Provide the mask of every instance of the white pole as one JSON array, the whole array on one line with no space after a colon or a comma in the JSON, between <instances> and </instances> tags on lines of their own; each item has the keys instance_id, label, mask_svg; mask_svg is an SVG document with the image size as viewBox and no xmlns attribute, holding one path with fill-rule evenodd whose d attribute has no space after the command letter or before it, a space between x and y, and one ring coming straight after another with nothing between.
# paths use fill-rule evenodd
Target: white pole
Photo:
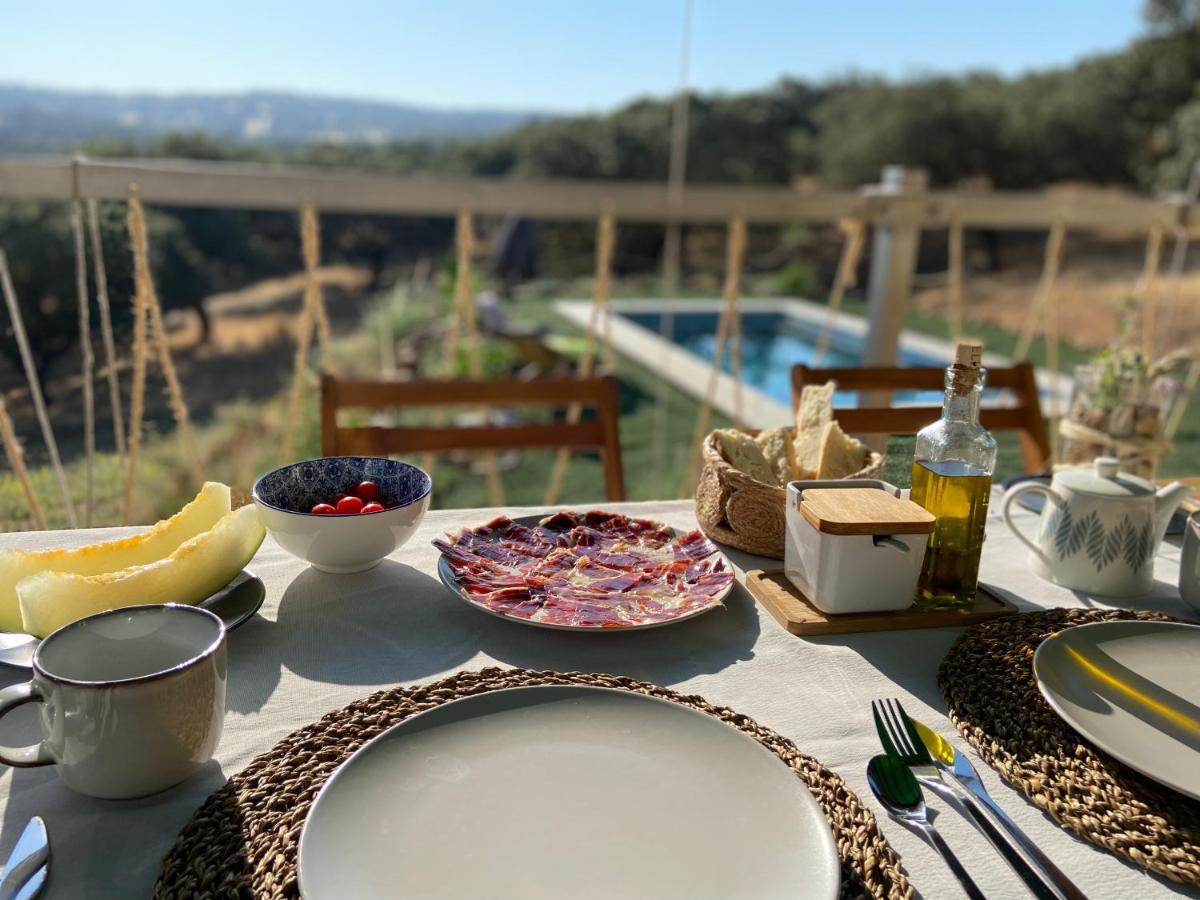
<instances>
[{"instance_id":1,"label":"white pole","mask_svg":"<svg viewBox=\"0 0 1200 900\"><path fill-rule=\"evenodd\" d=\"M685 0L680 55L679 81L671 116L671 137L668 176L668 204L673 216L668 221L664 245L662 295L668 301L661 306L660 334L666 347L672 347L674 327L674 301L679 290L681 263L681 224L674 216L682 204L686 174L689 103L688 91L693 10L693 0ZM657 387L653 456L655 470L660 480L666 471L669 387L667 379L660 378ZM668 348L664 364L670 366L670 352Z\"/></svg>"}]
</instances>

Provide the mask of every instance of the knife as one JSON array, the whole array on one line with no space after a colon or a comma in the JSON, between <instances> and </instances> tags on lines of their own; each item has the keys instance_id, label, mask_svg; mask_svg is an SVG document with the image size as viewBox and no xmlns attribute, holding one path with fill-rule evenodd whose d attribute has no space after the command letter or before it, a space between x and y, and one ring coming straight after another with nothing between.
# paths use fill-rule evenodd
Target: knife
<instances>
[{"instance_id":1,"label":"knife","mask_svg":"<svg viewBox=\"0 0 1200 900\"><path fill-rule=\"evenodd\" d=\"M1062 895L1070 900L1087 900L1086 896L1049 858L1033 840L1026 835L988 793L971 761L936 732L914 719L913 723L920 738L937 764L945 771L964 789L989 810Z\"/></svg>"},{"instance_id":2,"label":"knife","mask_svg":"<svg viewBox=\"0 0 1200 900\"><path fill-rule=\"evenodd\" d=\"M36 816L29 821L4 865L3 873L0 877L0 900L30 900L39 894L48 877L50 847L48 835L43 818Z\"/></svg>"}]
</instances>

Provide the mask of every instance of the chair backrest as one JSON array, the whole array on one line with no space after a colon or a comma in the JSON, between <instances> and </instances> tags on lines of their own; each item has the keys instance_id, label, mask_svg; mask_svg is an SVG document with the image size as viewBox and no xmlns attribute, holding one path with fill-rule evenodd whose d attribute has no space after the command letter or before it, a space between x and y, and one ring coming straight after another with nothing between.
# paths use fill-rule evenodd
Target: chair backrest
<instances>
[{"instance_id":1,"label":"chair backrest","mask_svg":"<svg viewBox=\"0 0 1200 900\"><path fill-rule=\"evenodd\" d=\"M1008 389L1016 401L1010 406L981 408L980 421L989 431L1016 430L1020 437L1025 469L1030 472L1040 472L1046 467L1051 455L1046 423L1041 412L1033 367L1025 362L1013 366L987 369L987 387ZM839 390L860 392L860 401L864 401L861 392L907 390L943 392L944 386L944 369L931 367L814 368L800 364L792 367L793 408L798 404L801 389L806 385L836 381ZM863 407L838 409L837 418L843 429L849 433L899 435L913 434L940 416L941 406Z\"/></svg>"},{"instance_id":2,"label":"chair backrest","mask_svg":"<svg viewBox=\"0 0 1200 900\"><path fill-rule=\"evenodd\" d=\"M340 379L324 374L321 384L322 451L324 455L391 455L456 450L499 450L541 448L598 448L601 452L608 501L624 501L625 497L618 424L619 408L618 382L613 376L545 378L529 380L449 381L423 380L389 382ZM573 423L567 421L506 425L445 426L441 425L338 427L338 409L394 410L405 408L454 406L471 407L533 407L566 408L574 404L597 410L597 418Z\"/></svg>"}]
</instances>

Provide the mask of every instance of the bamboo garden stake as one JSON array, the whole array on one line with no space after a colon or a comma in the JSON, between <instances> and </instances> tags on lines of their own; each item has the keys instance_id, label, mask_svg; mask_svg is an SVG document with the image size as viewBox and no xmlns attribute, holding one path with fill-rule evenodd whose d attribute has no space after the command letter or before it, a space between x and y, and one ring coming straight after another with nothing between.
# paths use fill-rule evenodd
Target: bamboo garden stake
<instances>
[{"instance_id":1,"label":"bamboo garden stake","mask_svg":"<svg viewBox=\"0 0 1200 900\"><path fill-rule=\"evenodd\" d=\"M22 451L5 404L0 396L0 434L7 459L16 476L24 494L35 528L43 531L46 527L45 517L35 493L25 464Z\"/></svg>"},{"instance_id":2,"label":"bamboo garden stake","mask_svg":"<svg viewBox=\"0 0 1200 900\"><path fill-rule=\"evenodd\" d=\"M99 224L97 201L90 198L87 202L89 237L92 251L97 300L100 316L102 342L105 354L106 373L109 389L115 446L122 466L125 460L126 444L114 339L102 242Z\"/></svg>"},{"instance_id":3,"label":"bamboo garden stake","mask_svg":"<svg viewBox=\"0 0 1200 900\"><path fill-rule=\"evenodd\" d=\"M132 509L132 496L140 450L144 406L147 360L146 319L146 298L139 282L135 279L134 291L132 302L134 309L132 354L132 375L129 431L125 463L121 518L122 524L130 524ZM132 220L132 204L129 215Z\"/></svg>"},{"instance_id":4,"label":"bamboo garden stake","mask_svg":"<svg viewBox=\"0 0 1200 900\"><path fill-rule=\"evenodd\" d=\"M472 212L467 206L458 211L455 236L456 270L450 324L444 339L442 367L443 379L453 379L457 376L458 353L465 332L467 347L468 376L477 380L483 377L482 352L474 301L471 288L471 262L474 249L474 229ZM482 453L490 500L496 507L504 504L504 495L495 453L491 449ZM431 474L437 458L430 451L423 456L422 467ZM445 410L440 408L434 412L434 423L440 426L445 422ZM488 407L481 407L480 412L486 423L489 412Z\"/></svg>"},{"instance_id":5,"label":"bamboo garden stake","mask_svg":"<svg viewBox=\"0 0 1200 900\"><path fill-rule=\"evenodd\" d=\"M1182 276L1189 248L1190 228L1177 224L1174 230L1174 242L1171 261L1166 281L1164 320L1158 331L1158 336L1165 340L1176 336L1174 328L1176 316L1180 303L1178 302ZM1191 209L1200 197L1200 159L1193 164L1185 191L1180 201L1181 210ZM1153 355L1158 356L1162 350L1173 349L1165 344Z\"/></svg>"},{"instance_id":6,"label":"bamboo garden stake","mask_svg":"<svg viewBox=\"0 0 1200 900\"><path fill-rule=\"evenodd\" d=\"M835 328L837 317L847 289L855 286L857 279L857 269L865 243L867 223L860 219L847 219L839 223L839 228L844 235L843 248L831 290L825 317L814 352L812 366L820 366L827 353Z\"/></svg>"},{"instance_id":7,"label":"bamboo garden stake","mask_svg":"<svg viewBox=\"0 0 1200 900\"><path fill-rule=\"evenodd\" d=\"M1015 361L1024 361L1027 357L1037 327L1042 318L1045 307L1053 293L1062 258L1065 238L1065 226L1060 222L1056 222L1051 228L1048 235L1044 253L1043 270L1039 283L1022 327L1013 356Z\"/></svg>"},{"instance_id":8,"label":"bamboo garden stake","mask_svg":"<svg viewBox=\"0 0 1200 900\"><path fill-rule=\"evenodd\" d=\"M312 295L311 305L314 315L323 371L336 374L331 353L332 338L329 320L319 275L320 255L320 240L318 215L313 204L309 203L302 208L301 221L302 252L305 271L305 292Z\"/></svg>"},{"instance_id":9,"label":"bamboo garden stake","mask_svg":"<svg viewBox=\"0 0 1200 900\"><path fill-rule=\"evenodd\" d=\"M947 284L949 315L951 338L956 342L962 338L964 319L964 237L962 221L955 215L951 220L948 229L948 261Z\"/></svg>"},{"instance_id":10,"label":"bamboo garden stake","mask_svg":"<svg viewBox=\"0 0 1200 900\"><path fill-rule=\"evenodd\" d=\"M456 321L461 322L466 335L468 370L470 377L477 380L483 378L482 351L474 300L471 288L471 263L474 246L473 218L470 210L466 208L459 211L456 224L457 265L455 291ZM487 449L483 454L483 463L491 502L493 506L504 506L504 493L495 452ZM486 421L490 413L489 408L483 407L479 410ZM455 346L451 361L458 350Z\"/></svg>"},{"instance_id":11,"label":"bamboo garden stake","mask_svg":"<svg viewBox=\"0 0 1200 900\"><path fill-rule=\"evenodd\" d=\"M1164 233L1162 225L1155 225L1148 234L1143 271L1134 289L1134 295L1137 302L1142 308L1141 325L1143 354L1146 361L1153 361L1156 351L1159 272Z\"/></svg>"},{"instance_id":12,"label":"bamboo garden stake","mask_svg":"<svg viewBox=\"0 0 1200 900\"><path fill-rule=\"evenodd\" d=\"M83 204L77 199L72 202L70 217L74 248L76 287L78 304L81 358L81 370L85 441L85 488L83 524L85 528L91 528L94 501L95 414L93 389L94 369L94 357L91 339L90 300L87 288L87 269L83 222Z\"/></svg>"},{"instance_id":13,"label":"bamboo garden stake","mask_svg":"<svg viewBox=\"0 0 1200 900\"><path fill-rule=\"evenodd\" d=\"M314 327L316 331L324 369L332 373L331 338L329 323L318 273L320 256L319 221L315 207L310 203L305 203L300 214L301 246L305 277L292 384L290 389L289 404L283 443L283 463L291 462L293 458L295 434L301 415L301 406L308 370Z\"/></svg>"},{"instance_id":14,"label":"bamboo garden stake","mask_svg":"<svg viewBox=\"0 0 1200 900\"><path fill-rule=\"evenodd\" d=\"M155 288L149 262L148 238L145 223L144 211L136 185L131 185L129 195L129 220L135 272L135 285L140 292L153 338L158 359L167 387L170 403L179 433L185 459L197 490L204 479L190 422L189 412L171 355L160 303Z\"/></svg>"},{"instance_id":15,"label":"bamboo garden stake","mask_svg":"<svg viewBox=\"0 0 1200 900\"><path fill-rule=\"evenodd\" d=\"M708 428L726 342L733 329L740 331L740 326L734 323L739 296L740 278L746 243L746 225L744 217L739 214L731 218L728 228L726 273L723 308L719 322L706 392L697 418L692 440L689 449L689 456L679 491L679 496L684 498L691 496L696 478L701 446ZM740 382L740 372L734 371L733 378Z\"/></svg>"},{"instance_id":16,"label":"bamboo garden stake","mask_svg":"<svg viewBox=\"0 0 1200 900\"><path fill-rule=\"evenodd\" d=\"M590 378L594 372L595 367L597 328L600 317L604 316L604 353L605 365L610 369L615 368L611 337L611 284L612 258L615 239L615 219L611 212L606 211L601 215L597 226L596 249L596 263L594 295L584 347L579 364L579 377ZM569 448L563 447L557 451L545 498L545 505L551 506L557 503L569 460ZM577 424L582 412L581 404L575 403L568 406L567 419L569 424Z\"/></svg>"},{"instance_id":17,"label":"bamboo garden stake","mask_svg":"<svg viewBox=\"0 0 1200 900\"><path fill-rule=\"evenodd\" d=\"M59 485L63 499L66 518L70 527L78 528L78 521L69 485L59 454L56 440L51 425L24 326L5 253L0 249L0 289L3 293L20 353L36 415Z\"/></svg>"}]
</instances>

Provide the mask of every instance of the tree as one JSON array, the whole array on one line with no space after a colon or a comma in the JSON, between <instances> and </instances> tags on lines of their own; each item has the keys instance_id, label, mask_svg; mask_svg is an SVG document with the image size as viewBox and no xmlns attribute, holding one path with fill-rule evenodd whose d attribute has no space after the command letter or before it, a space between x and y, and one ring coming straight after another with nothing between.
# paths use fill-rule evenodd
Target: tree
<instances>
[{"instance_id":1,"label":"tree","mask_svg":"<svg viewBox=\"0 0 1200 900\"><path fill-rule=\"evenodd\" d=\"M1200 21L1200 2L1196 0L1143 0L1143 18L1152 29L1158 31L1175 31L1196 26Z\"/></svg>"}]
</instances>

